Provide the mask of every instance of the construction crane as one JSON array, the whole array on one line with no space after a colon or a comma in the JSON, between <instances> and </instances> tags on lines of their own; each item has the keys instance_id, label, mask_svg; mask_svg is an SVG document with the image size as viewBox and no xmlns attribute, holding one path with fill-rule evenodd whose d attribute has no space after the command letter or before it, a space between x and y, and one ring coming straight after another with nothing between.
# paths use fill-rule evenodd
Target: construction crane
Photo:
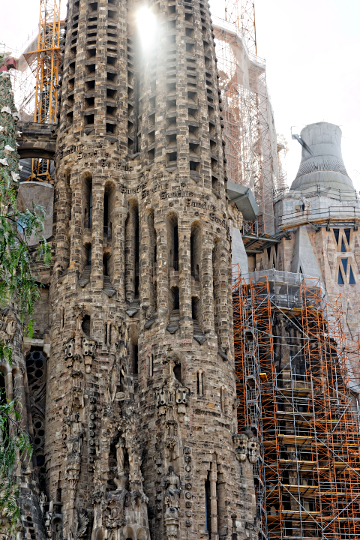
<instances>
[{"instance_id":1,"label":"construction crane","mask_svg":"<svg viewBox=\"0 0 360 540\"><path fill-rule=\"evenodd\" d=\"M35 99L34 122L41 123L53 124L57 123L58 89L59 91L59 75L61 60L61 52L60 45L61 31L60 8L61 0L40 0L40 11L38 37L37 49L24 54L29 66L36 78L35 95ZM50 170L50 160L46 160L41 158L32 159L32 173L26 180L32 180L48 182L52 181Z\"/></svg>"},{"instance_id":2,"label":"construction crane","mask_svg":"<svg viewBox=\"0 0 360 540\"><path fill-rule=\"evenodd\" d=\"M257 56L257 41L256 34L255 11L255 0L225 0L225 20L230 22L236 24L239 29L241 29L246 44L249 51Z\"/></svg>"}]
</instances>

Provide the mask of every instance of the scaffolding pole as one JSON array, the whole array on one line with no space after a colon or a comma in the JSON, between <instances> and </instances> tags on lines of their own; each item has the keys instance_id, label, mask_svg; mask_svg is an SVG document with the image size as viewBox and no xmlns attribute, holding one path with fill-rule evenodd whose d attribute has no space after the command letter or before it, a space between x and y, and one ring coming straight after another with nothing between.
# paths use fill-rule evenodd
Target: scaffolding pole
<instances>
[{"instance_id":1,"label":"scaffolding pole","mask_svg":"<svg viewBox=\"0 0 360 540\"><path fill-rule=\"evenodd\" d=\"M239 271L235 268L233 284L234 334L237 381L239 432L249 427L258 435L261 446L261 482L257 491L260 538L286 540L320 539L336 540L360 538L360 441L357 409L358 403L351 375L359 351L355 344L347 344L344 332L341 296L325 294L319 280L292 273L273 270L251 274L245 282ZM349 372L350 360L353 368Z\"/></svg>"},{"instance_id":2,"label":"scaffolding pole","mask_svg":"<svg viewBox=\"0 0 360 540\"><path fill-rule=\"evenodd\" d=\"M262 213L266 232L270 234L274 233L274 211L273 204L274 190L278 188L277 140L266 80L266 71L265 60L255 55L246 45L250 42L249 33L244 34L237 24L214 18L214 29L218 62L219 82L221 94L224 123L225 153L227 161L227 177L231 181L251 188Z\"/></svg>"}]
</instances>

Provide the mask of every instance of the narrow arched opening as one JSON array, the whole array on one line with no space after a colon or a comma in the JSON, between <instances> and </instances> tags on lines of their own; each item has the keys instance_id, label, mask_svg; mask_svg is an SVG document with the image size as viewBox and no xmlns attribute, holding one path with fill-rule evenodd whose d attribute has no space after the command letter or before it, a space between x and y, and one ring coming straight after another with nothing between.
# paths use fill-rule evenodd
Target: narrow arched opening
<instances>
[{"instance_id":1,"label":"narrow arched opening","mask_svg":"<svg viewBox=\"0 0 360 540\"><path fill-rule=\"evenodd\" d=\"M84 177L83 188L84 213L84 227L90 229L92 228L92 220L93 204L92 181L92 176L90 173L86 173Z\"/></svg>"},{"instance_id":2,"label":"narrow arched opening","mask_svg":"<svg viewBox=\"0 0 360 540\"><path fill-rule=\"evenodd\" d=\"M168 241L168 255L169 267L174 269L175 271L179 271L179 241L178 218L175 213L170 213L167 219Z\"/></svg>"}]
</instances>

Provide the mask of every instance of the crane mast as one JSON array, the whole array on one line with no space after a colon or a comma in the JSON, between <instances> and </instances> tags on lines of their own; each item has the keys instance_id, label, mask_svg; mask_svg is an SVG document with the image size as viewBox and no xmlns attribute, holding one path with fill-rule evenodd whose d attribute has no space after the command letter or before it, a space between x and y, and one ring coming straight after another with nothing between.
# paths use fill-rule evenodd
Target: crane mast
<instances>
[{"instance_id":1,"label":"crane mast","mask_svg":"<svg viewBox=\"0 0 360 540\"><path fill-rule=\"evenodd\" d=\"M257 56L256 22L255 21L255 0L225 0L225 20L230 22L236 24L239 29L241 29L246 44L249 51Z\"/></svg>"},{"instance_id":2,"label":"crane mast","mask_svg":"<svg viewBox=\"0 0 360 540\"><path fill-rule=\"evenodd\" d=\"M61 0L40 0L40 11L38 37L37 49L33 51L25 53L24 55L36 79L35 94L35 99L34 122L38 123L57 124L58 91L59 89L59 76L61 60L61 53L60 44L61 32L60 9ZM51 182L50 165L50 161L40 158L32 160L32 172L27 180L31 180Z\"/></svg>"}]
</instances>

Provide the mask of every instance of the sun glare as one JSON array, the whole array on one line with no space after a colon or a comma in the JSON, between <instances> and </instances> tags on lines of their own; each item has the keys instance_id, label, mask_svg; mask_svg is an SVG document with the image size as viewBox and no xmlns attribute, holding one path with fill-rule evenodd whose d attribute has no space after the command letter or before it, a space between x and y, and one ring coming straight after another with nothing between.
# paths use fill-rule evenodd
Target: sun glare
<instances>
[{"instance_id":1,"label":"sun glare","mask_svg":"<svg viewBox=\"0 0 360 540\"><path fill-rule=\"evenodd\" d=\"M144 6L138 10L137 15L137 23L141 41L143 48L147 48L152 46L155 40L156 30L157 25L156 18L152 11L148 7Z\"/></svg>"}]
</instances>

